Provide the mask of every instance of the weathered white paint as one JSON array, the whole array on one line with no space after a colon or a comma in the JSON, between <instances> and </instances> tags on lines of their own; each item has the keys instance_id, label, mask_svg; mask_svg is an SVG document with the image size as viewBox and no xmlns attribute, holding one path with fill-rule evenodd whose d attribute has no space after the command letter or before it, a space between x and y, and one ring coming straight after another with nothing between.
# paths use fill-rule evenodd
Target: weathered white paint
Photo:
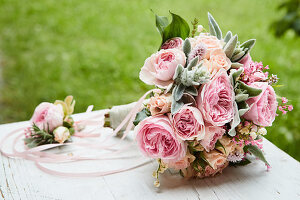
<instances>
[{"instance_id":1,"label":"weathered white paint","mask_svg":"<svg viewBox=\"0 0 300 200\"><path fill-rule=\"evenodd\" d=\"M300 199L300 163L279 149L267 140L264 140L264 147L266 156L272 167L271 171L267 172L263 163L255 160L250 164L246 166L237 168L231 167L226 168L223 174L216 177L198 180L186 180L177 175L172 175L170 171L160 177L161 183L161 188L156 188L152 185L154 180L151 175L156 167L155 162L131 171L103 177L87 178L68 178L58 177L46 174L37 169L33 162L20 159L9 159L0 155L0 199L26 199L30 200L51 199L69 199L73 200L80 199L101 199L105 200L124 199L152 199L203 199L207 200L248 199ZM128 161L122 160L121 161L89 162L74 163L67 165L70 171L77 170L93 170L110 169L116 167L129 165ZM0 125L0 139L12 130L22 126L28 122L21 122L9 124ZM58 165L52 167L58 169L62 165ZM144 160L147 158L137 158L137 160ZM131 142L127 140L123 143Z\"/></svg>"}]
</instances>

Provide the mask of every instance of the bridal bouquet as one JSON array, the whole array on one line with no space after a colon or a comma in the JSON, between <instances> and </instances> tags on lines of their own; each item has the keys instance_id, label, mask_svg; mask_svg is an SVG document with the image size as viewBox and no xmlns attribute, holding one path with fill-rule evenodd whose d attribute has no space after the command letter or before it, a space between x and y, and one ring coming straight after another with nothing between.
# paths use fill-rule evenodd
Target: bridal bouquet
<instances>
[{"instance_id":1,"label":"bridal bouquet","mask_svg":"<svg viewBox=\"0 0 300 200\"><path fill-rule=\"evenodd\" d=\"M193 28L191 32L186 21L176 14L171 13L173 22L169 23L167 17L156 16L156 26L162 37L162 42L159 50L147 58L140 72L140 79L148 85L153 85L160 89L158 92L153 93L150 99L136 116L135 122L135 132L138 145L143 154L158 160L159 168L152 174L156 178L155 185L159 187L158 175L168 168L178 170L183 177L197 177L201 178L216 175L229 165L245 165L251 162L245 157L251 153L266 164L267 168L271 167L263 155L262 146L262 136L267 133L266 127L271 126L279 109L283 114L293 109L292 105L287 105L288 100L282 97L278 106L278 97L273 89L276 85L278 79L276 75L269 75L268 71L269 67L251 60L250 51L255 43L255 38L242 43L238 40L238 36L229 31L224 35L212 15L208 13L209 27L209 33L199 24L196 18L192 23Z\"/></svg>"}]
</instances>

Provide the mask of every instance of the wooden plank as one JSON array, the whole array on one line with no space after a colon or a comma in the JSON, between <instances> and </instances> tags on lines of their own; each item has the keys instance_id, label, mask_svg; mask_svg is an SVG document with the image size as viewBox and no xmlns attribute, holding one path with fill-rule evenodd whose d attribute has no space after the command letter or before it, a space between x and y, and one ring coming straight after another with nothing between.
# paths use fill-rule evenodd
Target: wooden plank
<instances>
[{"instance_id":1,"label":"wooden plank","mask_svg":"<svg viewBox=\"0 0 300 200\"><path fill-rule=\"evenodd\" d=\"M71 178L59 177L46 174L36 168L33 162L20 159L13 159L0 156L0 199L27 199L31 200L40 199L127 199L212 199L220 200L233 199L300 199L300 163L265 139L264 146L267 158L272 166L271 170L267 173L266 168L262 162L254 160L251 164L243 167L229 167L225 169L223 174L212 178L186 180L177 175L167 172L160 177L161 183L161 187L156 189L153 185L152 173L157 167L155 160L147 165L131 171L116 174L103 177L85 178ZM101 161L88 161L63 165L55 165L51 167L54 169L64 169L84 171L85 170L103 170L127 166L136 161L147 160L147 158L138 157L131 160L121 160L105 162ZM12 124L0 125L0 139L13 129L26 125L29 122L21 122ZM131 151L137 153L136 147L132 147ZM130 144L130 139L123 142ZM108 129L106 134L110 134ZM83 115L79 115L75 117L80 117ZM120 139L115 138L116 141Z\"/></svg>"}]
</instances>

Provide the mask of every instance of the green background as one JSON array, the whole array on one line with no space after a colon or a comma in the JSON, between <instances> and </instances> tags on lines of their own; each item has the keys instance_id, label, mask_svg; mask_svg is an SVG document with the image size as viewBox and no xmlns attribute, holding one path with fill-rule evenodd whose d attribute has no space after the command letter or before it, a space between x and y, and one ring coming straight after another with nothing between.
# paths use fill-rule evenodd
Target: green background
<instances>
[{"instance_id":1,"label":"green background","mask_svg":"<svg viewBox=\"0 0 300 200\"><path fill-rule=\"evenodd\" d=\"M161 41L159 34L155 28L153 14L150 9L161 15L168 15L169 10L180 15L189 22L195 17L199 18L201 24L208 29L207 20L207 11L211 12L225 33L228 29L239 35L240 42L251 38L256 38L257 42L251 54L253 59L270 66L270 72L279 75L280 83L285 86L276 89L278 94L287 97L294 106L294 111L285 116L279 116L276 120L273 127L268 128L268 138L279 147L300 161L300 133L299 129L300 117L299 107L300 92L300 40L290 32L284 37L279 39L274 37L269 29L270 24L285 13L275 10L281 1L277 0L216 0L212 1L196 0L182 1L176 0L117 0L75 0L71 1L63 0L0 0L0 101L0 123L5 123L29 119L36 105L43 101L48 101L52 102L56 99L62 99L67 95L72 94L77 101L76 112L83 112L89 104L94 104L96 109L103 109L114 105L128 103L136 100L146 91L151 88L140 81L138 77L138 73L146 58L156 51Z\"/></svg>"}]
</instances>

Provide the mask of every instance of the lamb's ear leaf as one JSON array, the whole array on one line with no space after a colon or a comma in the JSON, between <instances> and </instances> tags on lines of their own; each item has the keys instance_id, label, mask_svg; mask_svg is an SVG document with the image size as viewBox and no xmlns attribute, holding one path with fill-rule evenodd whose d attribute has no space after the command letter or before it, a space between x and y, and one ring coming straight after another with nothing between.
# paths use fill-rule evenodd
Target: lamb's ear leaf
<instances>
[{"instance_id":1,"label":"lamb's ear leaf","mask_svg":"<svg viewBox=\"0 0 300 200\"><path fill-rule=\"evenodd\" d=\"M163 34L163 38L162 43L163 43L169 39L176 37L179 37L183 39L183 40L187 38L188 37L190 33L190 29L188 23L182 18L178 15L175 14L171 12L170 13L172 17L172 21L168 26L164 28Z\"/></svg>"},{"instance_id":2,"label":"lamb's ear leaf","mask_svg":"<svg viewBox=\"0 0 300 200\"><path fill-rule=\"evenodd\" d=\"M192 70L192 68L196 66L198 62L199 58L198 56L194 58L189 62L189 63L187 67L188 70Z\"/></svg>"},{"instance_id":3,"label":"lamb's ear leaf","mask_svg":"<svg viewBox=\"0 0 300 200\"><path fill-rule=\"evenodd\" d=\"M198 90L193 86L188 86L190 87L186 87L185 92L189 94L194 96L198 96Z\"/></svg>"},{"instance_id":4,"label":"lamb's ear leaf","mask_svg":"<svg viewBox=\"0 0 300 200\"><path fill-rule=\"evenodd\" d=\"M238 40L238 36L236 35L234 35L227 43L224 47L224 51L226 55L229 59L231 58L236 47Z\"/></svg>"},{"instance_id":5,"label":"lamb's ear leaf","mask_svg":"<svg viewBox=\"0 0 300 200\"><path fill-rule=\"evenodd\" d=\"M233 108L235 111L234 117L232 121L230 123L231 128L230 129L228 132L229 135L233 137L234 136L236 135L236 131L235 128L239 125L241 120L240 121L240 117L238 111L238 107L236 102L234 102L234 108Z\"/></svg>"},{"instance_id":6,"label":"lamb's ear leaf","mask_svg":"<svg viewBox=\"0 0 300 200\"><path fill-rule=\"evenodd\" d=\"M254 155L254 156L262 161L267 165L269 165L269 164L265 158L262 151L255 145L247 145L243 148L244 150L244 152L249 152Z\"/></svg>"},{"instance_id":7,"label":"lamb's ear leaf","mask_svg":"<svg viewBox=\"0 0 300 200\"><path fill-rule=\"evenodd\" d=\"M238 102L239 114L240 117L244 115L250 108L248 104L244 101L240 102Z\"/></svg>"},{"instance_id":8,"label":"lamb's ear leaf","mask_svg":"<svg viewBox=\"0 0 300 200\"><path fill-rule=\"evenodd\" d=\"M226 42L227 43L230 39L232 36L232 32L230 31L228 31L224 38L224 42Z\"/></svg>"},{"instance_id":9,"label":"lamb's ear leaf","mask_svg":"<svg viewBox=\"0 0 300 200\"><path fill-rule=\"evenodd\" d=\"M237 103L248 100L249 99L249 95L247 94L238 94L235 96L235 100Z\"/></svg>"},{"instance_id":10,"label":"lamb's ear leaf","mask_svg":"<svg viewBox=\"0 0 300 200\"><path fill-rule=\"evenodd\" d=\"M173 93L172 94L175 101L179 101L182 97L184 93L186 87L182 84L179 84L178 86L177 84L173 90Z\"/></svg>"},{"instance_id":11,"label":"lamb's ear leaf","mask_svg":"<svg viewBox=\"0 0 300 200\"><path fill-rule=\"evenodd\" d=\"M191 50L191 44L188 38L186 39L185 40L183 44L183 51L185 54L187 58Z\"/></svg>"},{"instance_id":12,"label":"lamb's ear leaf","mask_svg":"<svg viewBox=\"0 0 300 200\"><path fill-rule=\"evenodd\" d=\"M252 49L255 44L256 40L254 39L250 39L246 41L240 45L241 48L246 49L246 47L248 51Z\"/></svg>"},{"instance_id":13,"label":"lamb's ear leaf","mask_svg":"<svg viewBox=\"0 0 300 200\"><path fill-rule=\"evenodd\" d=\"M249 94L249 98L257 96L262 92L262 89L251 87L240 81L238 81L239 86L238 86L239 88L247 91L247 94Z\"/></svg>"},{"instance_id":14,"label":"lamb's ear leaf","mask_svg":"<svg viewBox=\"0 0 300 200\"><path fill-rule=\"evenodd\" d=\"M176 101L173 99L171 107L171 114L173 115L177 113L184 105L185 104L181 101Z\"/></svg>"},{"instance_id":15,"label":"lamb's ear leaf","mask_svg":"<svg viewBox=\"0 0 300 200\"><path fill-rule=\"evenodd\" d=\"M159 16L155 14L156 21L156 25L157 29L159 32L161 36L162 37L163 37L164 29L168 26L169 22L168 23L168 18L164 16Z\"/></svg>"},{"instance_id":16,"label":"lamb's ear leaf","mask_svg":"<svg viewBox=\"0 0 300 200\"><path fill-rule=\"evenodd\" d=\"M151 115L150 111L146 108L144 108L139 112L138 112L136 116L134 121L133 122L133 123L136 127L141 121L150 116L151 116Z\"/></svg>"},{"instance_id":17,"label":"lamb's ear leaf","mask_svg":"<svg viewBox=\"0 0 300 200\"><path fill-rule=\"evenodd\" d=\"M184 67L180 64L178 64L175 71L173 78L173 80L175 80L180 77L183 71L184 71Z\"/></svg>"},{"instance_id":18,"label":"lamb's ear leaf","mask_svg":"<svg viewBox=\"0 0 300 200\"><path fill-rule=\"evenodd\" d=\"M215 36L220 40L222 39L222 32L219 26L211 14L208 11L208 15L209 25L210 33Z\"/></svg>"}]
</instances>

